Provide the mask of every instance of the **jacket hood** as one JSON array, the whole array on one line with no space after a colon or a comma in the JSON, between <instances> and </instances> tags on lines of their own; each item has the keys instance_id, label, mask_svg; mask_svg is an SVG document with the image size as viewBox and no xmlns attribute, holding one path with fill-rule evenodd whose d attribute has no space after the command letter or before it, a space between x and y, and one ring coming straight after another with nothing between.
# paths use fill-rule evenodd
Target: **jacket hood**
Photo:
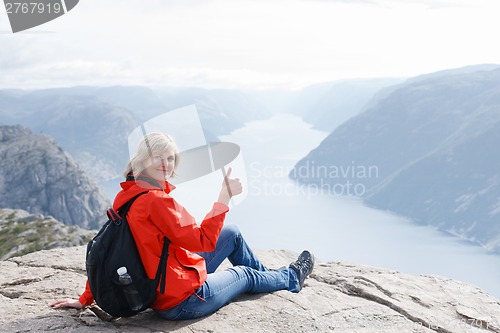
<instances>
[{"instance_id":1,"label":"jacket hood","mask_svg":"<svg viewBox=\"0 0 500 333\"><path fill-rule=\"evenodd\" d=\"M168 194L175 188L175 186L166 181L162 185L156 180L147 176L141 175L136 178L137 179L131 178L133 179L127 178L128 180L124 182L120 183L122 189L116 196L113 205L113 209L117 210L127 202L135 196L139 194L144 192L155 191L163 191Z\"/></svg>"}]
</instances>

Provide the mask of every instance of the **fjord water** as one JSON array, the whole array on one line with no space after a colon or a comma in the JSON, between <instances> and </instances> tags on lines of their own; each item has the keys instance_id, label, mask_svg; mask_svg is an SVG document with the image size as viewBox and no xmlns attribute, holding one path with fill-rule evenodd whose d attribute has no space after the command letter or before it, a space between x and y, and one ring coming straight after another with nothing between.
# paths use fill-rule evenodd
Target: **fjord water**
<instances>
[{"instance_id":1,"label":"fjord water","mask_svg":"<svg viewBox=\"0 0 500 333\"><path fill-rule=\"evenodd\" d=\"M483 248L438 231L432 227L417 225L407 218L365 206L353 189L348 193L333 189L324 189L297 184L286 176L297 161L317 146L329 134L315 130L296 116L281 114L267 120L251 122L220 140L237 143L240 147L245 167L246 179L245 185L246 197L228 213L226 223L233 223L239 226L251 247L263 249L286 249L298 252L306 248L312 250L321 261L342 261L384 268L417 275L440 275L478 286L500 300L500 256L488 253ZM363 189L358 187L358 193Z\"/></svg>"}]
</instances>

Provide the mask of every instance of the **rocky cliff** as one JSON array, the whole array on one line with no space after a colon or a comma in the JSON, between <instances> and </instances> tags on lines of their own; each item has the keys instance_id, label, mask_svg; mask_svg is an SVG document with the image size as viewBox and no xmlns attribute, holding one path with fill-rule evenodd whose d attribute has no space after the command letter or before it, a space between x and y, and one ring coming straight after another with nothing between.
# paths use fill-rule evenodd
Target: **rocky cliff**
<instances>
[{"instance_id":1,"label":"rocky cliff","mask_svg":"<svg viewBox=\"0 0 500 333\"><path fill-rule=\"evenodd\" d=\"M77 225L88 229L97 228L104 219L109 203L103 192L78 166L71 157L61 149L51 137L44 135L34 135L29 129L19 126L0 126L0 208L22 209L34 214L50 215L67 225Z\"/></svg>"},{"instance_id":2,"label":"rocky cliff","mask_svg":"<svg viewBox=\"0 0 500 333\"><path fill-rule=\"evenodd\" d=\"M86 244L90 241L97 231L93 231L82 229L77 226L67 226L50 216L47 217L39 214L31 214L23 210L4 209L0 209L0 260L2 260L40 250L74 246Z\"/></svg>"},{"instance_id":3,"label":"rocky cliff","mask_svg":"<svg viewBox=\"0 0 500 333\"><path fill-rule=\"evenodd\" d=\"M149 310L131 318L108 318L96 305L81 311L76 309L56 310L50 309L46 304L54 298L77 297L83 289L85 281L84 261L85 246L41 251L0 262L0 332L149 332L287 332L395 332L478 332L500 332L500 302L476 287L438 276L413 276L387 270L341 262L319 262L304 288L298 295L283 291L261 295L244 295L207 318L181 322L173 322L162 319ZM286 265L297 257L288 251L258 251L259 256L270 268Z\"/></svg>"}]
</instances>

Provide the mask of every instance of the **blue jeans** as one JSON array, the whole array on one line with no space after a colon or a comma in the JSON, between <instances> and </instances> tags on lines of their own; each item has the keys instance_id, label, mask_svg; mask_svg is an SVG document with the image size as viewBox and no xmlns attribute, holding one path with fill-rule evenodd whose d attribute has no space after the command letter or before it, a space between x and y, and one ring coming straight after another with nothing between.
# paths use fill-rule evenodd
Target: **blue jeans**
<instances>
[{"instance_id":1,"label":"blue jeans","mask_svg":"<svg viewBox=\"0 0 500 333\"><path fill-rule=\"evenodd\" d=\"M257 259L243 238L237 227L233 225L228 225L223 227L214 251L210 252L199 253L206 261L208 277L204 284L189 297L178 305L168 310L158 312L162 317L172 320L181 320L199 318L213 313L242 293L266 293L281 290L288 290L292 292L298 292L300 288L296 273L292 269L286 268L275 270L269 270ZM227 257L234 267L218 272L214 272Z\"/></svg>"}]
</instances>

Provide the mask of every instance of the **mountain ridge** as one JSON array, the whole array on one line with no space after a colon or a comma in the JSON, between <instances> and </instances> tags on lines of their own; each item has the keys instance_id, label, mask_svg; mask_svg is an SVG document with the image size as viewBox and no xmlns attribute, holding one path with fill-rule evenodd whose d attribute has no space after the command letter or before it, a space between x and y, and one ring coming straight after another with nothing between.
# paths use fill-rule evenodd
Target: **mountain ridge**
<instances>
[{"instance_id":1,"label":"mountain ridge","mask_svg":"<svg viewBox=\"0 0 500 333\"><path fill-rule=\"evenodd\" d=\"M500 142L500 104L500 69L436 76L403 84L372 104L365 111L337 128L315 149L295 165L295 170L313 165L317 168L327 166L357 164L363 166L377 166L377 175L365 178L353 176L319 179L308 175L304 176L292 171L289 177L303 183L345 184L349 182L362 186L365 190L362 195L366 203L376 208L387 209L414 219L418 223L435 225L442 230L475 242L494 252L500 252L499 236L500 230L496 225L500 203L500 188L498 184L498 171L500 167L500 154L494 149L488 149L492 142Z\"/></svg>"}]
</instances>

